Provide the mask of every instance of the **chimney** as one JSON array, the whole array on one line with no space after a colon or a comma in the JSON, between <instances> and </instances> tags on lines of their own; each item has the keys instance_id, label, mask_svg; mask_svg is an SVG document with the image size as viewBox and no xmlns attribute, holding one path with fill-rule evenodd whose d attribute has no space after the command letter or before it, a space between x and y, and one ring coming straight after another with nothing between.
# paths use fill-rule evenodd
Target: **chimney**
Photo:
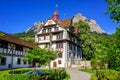
<instances>
[{"instance_id":1,"label":"chimney","mask_svg":"<svg viewBox=\"0 0 120 80\"><path fill-rule=\"evenodd\" d=\"M57 11L55 11L54 14L54 20L57 21L59 20L59 15Z\"/></svg>"}]
</instances>

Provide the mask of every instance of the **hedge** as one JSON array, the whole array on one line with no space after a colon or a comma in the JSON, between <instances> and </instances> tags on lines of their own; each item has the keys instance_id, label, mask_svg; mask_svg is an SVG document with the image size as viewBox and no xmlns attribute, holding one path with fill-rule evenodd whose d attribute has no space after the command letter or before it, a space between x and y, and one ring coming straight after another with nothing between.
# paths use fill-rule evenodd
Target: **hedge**
<instances>
[{"instance_id":1,"label":"hedge","mask_svg":"<svg viewBox=\"0 0 120 80\"><path fill-rule=\"evenodd\" d=\"M24 69L17 70L17 69L14 70L9 70L0 72L3 74L0 76L0 80L35 80L33 79L38 80L65 80L63 79L68 80L69 80L70 77L69 76L66 72L67 71L59 69L49 70L41 70L47 73L47 75L36 75L22 74L29 71L33 69L27 69L26 70Z\"/></svg>"}]
</instances>

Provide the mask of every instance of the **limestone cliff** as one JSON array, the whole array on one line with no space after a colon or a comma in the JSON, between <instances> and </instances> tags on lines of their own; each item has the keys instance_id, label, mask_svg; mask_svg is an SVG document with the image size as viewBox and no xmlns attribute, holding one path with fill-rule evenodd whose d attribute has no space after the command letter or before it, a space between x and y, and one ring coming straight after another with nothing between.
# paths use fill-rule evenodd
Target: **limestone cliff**
<instances>
[{"instance_id":1,"label":"limestone cliff","mask_svg":"<svg viewBox=\"0 0 120 80\"><path fill-rule=\"evenodd\" d=\"M105 33L101 28L96 22L95 20L91 19L87 19L86 17L79 13L80 14L76 14L73 18L73 23L77 22L81 20L82 21L84 21L88 23L90 27L90 31L92 32L101 33L99 34L104 33Z\"/></svg>"}]
</instances>

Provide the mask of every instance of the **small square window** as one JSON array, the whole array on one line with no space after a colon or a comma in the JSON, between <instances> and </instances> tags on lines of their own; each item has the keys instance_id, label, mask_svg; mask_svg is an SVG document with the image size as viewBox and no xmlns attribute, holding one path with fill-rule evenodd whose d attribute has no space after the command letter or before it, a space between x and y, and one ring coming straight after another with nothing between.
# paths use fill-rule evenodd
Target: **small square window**
<instances>
[{"instance_id":1,"label":"small square window","mask_svg":"<svg viewBox=\"0 0 120 80\"><path fill-rule=\"evenodd\" d=\"M21 63L21 59L19 58L17 58L17 64L20 65Z\"/></svg>"},{"instance_id":2,"label":"small square window","mask_svg":"<svg viewBox=\"0 0 120 80\"><path fill-rule=\"evenodd\" d=\"M26 62L22 62L24 63L25 66L26 64Z\"/></svg>"},{"instance_id":3,"label":"small square window","mask_svg":"<svg viewBox=\"0 0 120 80\"><path fill-rule=\"evenodd\" d=\"M58 64L62 64L61 60L58 60Z\"/></svg>"},{"instance_id":4,"label":"small square window","mask_svg":"<svg viewBox=\"0 0 120 80\"><path fill-rule=\"evenodd\" d=\"M1 58L1 60L0 65L6 65L6 58Z\"/></svg>"}]
</instances>

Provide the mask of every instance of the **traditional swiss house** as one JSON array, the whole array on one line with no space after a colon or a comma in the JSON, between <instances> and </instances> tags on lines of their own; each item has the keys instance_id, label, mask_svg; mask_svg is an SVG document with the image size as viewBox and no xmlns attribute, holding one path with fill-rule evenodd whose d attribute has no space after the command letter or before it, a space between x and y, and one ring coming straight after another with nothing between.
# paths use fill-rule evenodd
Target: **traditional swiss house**
<instances>
[{"instance_id":1,"label":"traditional swiss house","mask_svg":"<svg viewBox=\"0 0 120 80\"><path fill-rule=\"evenodd\" d=\"M28 49L32 49L34 46L34 44L32 43L27 42L21 39L19 39L11 35L1 32L0 33L4 36L0 37L0 55L4 55L4 57L2 58L0 58L0 69L8 69L12 68L25 67L30 67L29 63L27 62L23 62L22 59L25 54L26 54Z\"/></svg>"},{"instance_id":2,"label":"traditional swiss house","mask_svg":"<svg viewBox=\"0 0 120 80\"><path fill-rule=\"evenodd\" d=\"M47 47L45 48L55 49L61 51L61 54L58 55L58 58L53 61L51 61L50 66L53 67L71 67L72 65L79 64L79 62L82 58L82 52L80 47L80 43L79 36L80 36L78 31L78 27L77 26L73 26L72 19L59 20L58 18L59 18L58 12L54 12L54 18L52 18L48 19L45 23L41 25L38 31L35 36L35 41L38 45L38 46L42 48Z\"/></svg>"}]
</instances>

